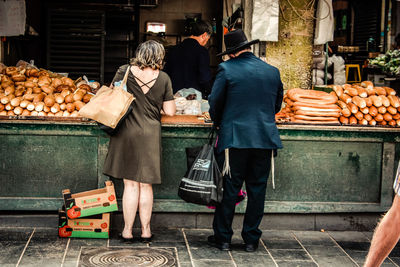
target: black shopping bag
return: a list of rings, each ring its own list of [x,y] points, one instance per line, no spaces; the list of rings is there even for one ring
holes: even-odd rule
[[[194,162],[180,182],[178,193],[179,197],[187,202],[202,205],[216,205],[222,201],[223,191],[223,181],[222,176],[214,156],[214,147],[210,144],[205,144],[196,158]]]

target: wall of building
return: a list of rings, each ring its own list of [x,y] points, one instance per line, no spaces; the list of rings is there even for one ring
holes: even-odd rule
[[[311,73],[313,41],[314,19],[313,19],[315,7],[307,8],[307,4],[311,1],[307,0],[290,1],[284,0],[280,0],[279,3],[281,12],[279,18],[279,42],[268,42],[266,49],[266,61],[280,70],[285,90],[298,87],[306,89],[311,87]]]

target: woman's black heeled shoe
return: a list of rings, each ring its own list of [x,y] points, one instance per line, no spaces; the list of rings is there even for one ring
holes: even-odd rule
[[[119,239],[123,241],[125,243],[132,243],[134,242],[134,238],[133,237],[131,238],[124,238],[122,235],[122,233],[119,234]]]
[[[149,237],[140,237],[140,242],[144,243],[148,243],[152,242],[152,240],[154,236],[153,234]]]

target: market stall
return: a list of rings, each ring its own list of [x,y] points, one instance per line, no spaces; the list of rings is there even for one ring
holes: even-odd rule
[[[400,154],[399,128],[385,126],[338,126],[295,125],[290,122],[278,125],[284,147],[276,157],[275,180],[276,187],[274,191],[269,181],[265,205],[265,212],[278,213],[321,213],[344,212],[381,212],[387,210],[392,200],[392,185],[395,168]],[[1,164],[0,175],[3,186],[0,189],[0,210],[56,211],[62,204],[61,189],[69,188],[73,193],[101,187],[108,178],[102,174],[102,167],[107,150],[108,136],[93,122],[68,122],[12,120],[3,120],[0,124],[0,159]],[[162,130],[163,159],[162,174],[162,184],[154,187],[155,195],[154,212],[211,212],[207,208],[186,203],[178,198],[177,193],[178,184],[186,170],[186,161],[185,148],[206,143],[211,124],[201,123],[163,123]],[[120,199],[122,191],[122,183],[116,180],[116,191]],[[244,212],[243,206],[239,206],[237,211]]]

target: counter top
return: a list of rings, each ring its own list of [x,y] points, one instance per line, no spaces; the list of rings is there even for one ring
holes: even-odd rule
[[[297,124],[289,122],[282,123],[277,123],[278,129],[287,130],[299,130],[322,131],[331,131],[354,132],[391,132],[400,133],[400,127],[360,125],[336,125],[332,124],[322,125],[317,125]],[[10,119],[5,116],[1,116],[0,120],[0,124],[27,124],[58,125],[85,125],[92,126],[96,125],[96,122],[83,118],[75,118],[53,117],[50,119],[46,117],[42,118],[38,117],[30,119],[25,119],[21,118],[15,119]],[[179,128],[184,127],[211,127],[213,122],[206,122],[202,116],[188,115],[176,115],[171,117],[167,116],[162,116],[162,127],[175,127]]]

